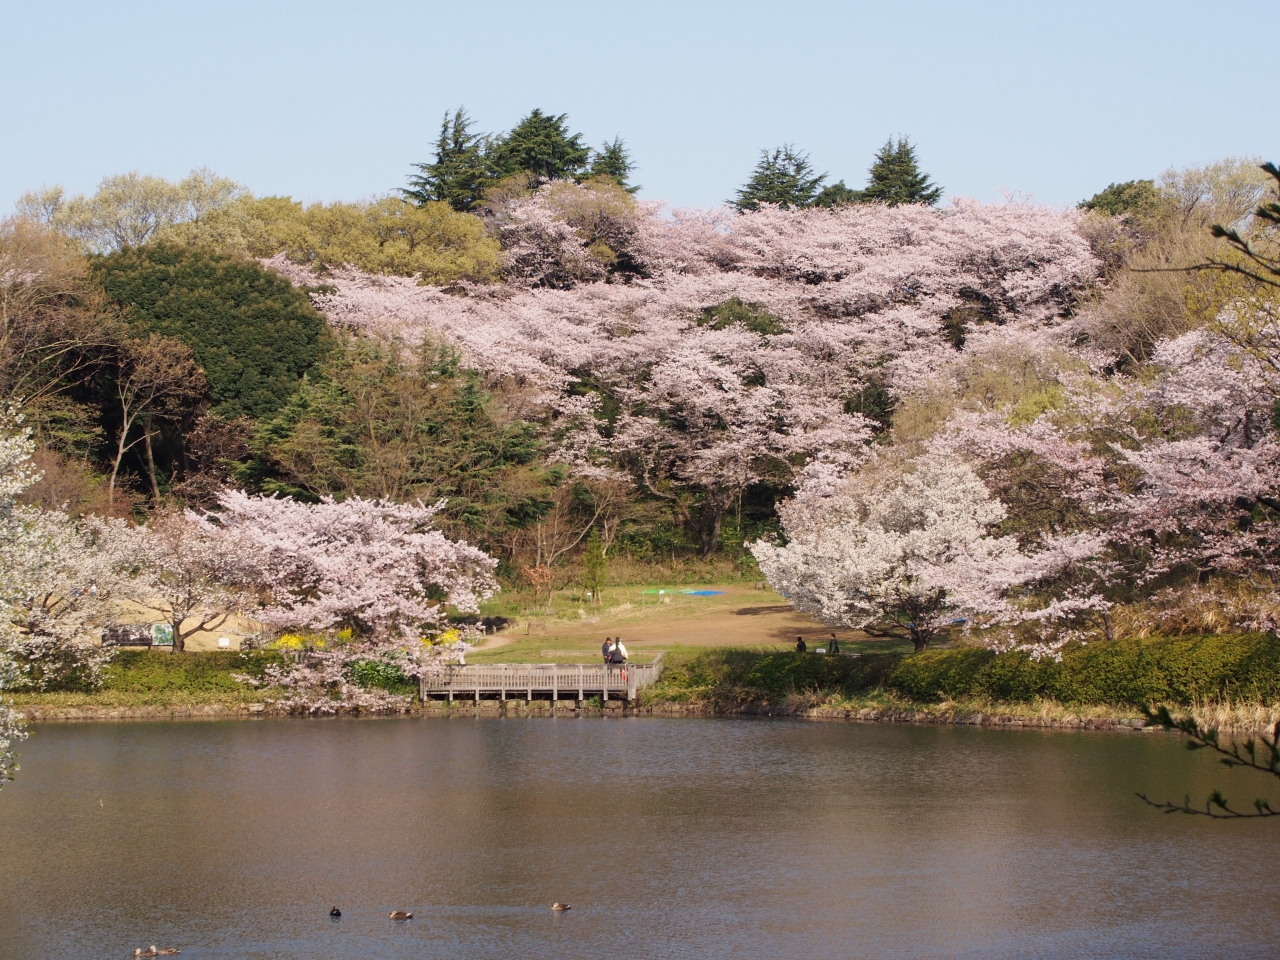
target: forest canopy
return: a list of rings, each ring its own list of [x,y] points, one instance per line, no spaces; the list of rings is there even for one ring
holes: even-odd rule
[[[1241,158],[1107,186],[1072,209],[943,198],[906,137],[889,140],[873,159],[865,187],[833,182],[794,144],[767,151],[729,206],[672,212],[636,196],[633,161],[621,136],[593,148],[564,115],[534,110],[507,132],[482,134],[461,107],[443,118],[433,158],[416,163],[406,187],[362,203],[309,204],[262,196],[202,169],[175,183],[132,173],[106,179],[92,197],[65,197],[58,188],[28,194],[0,232],[5,400],[24,403],[42,479],[21,487],[26,501],[73,515],[122,517],[137,525],[190,505],[300,529],[349,503],[365,530],[426,523],[495,557],[502,577],[535,586],[599,572],[609,560],[722,563],[721,572],[764,577],[825,622],[908,635],[921,648],[959,622],[989,645],[1020,645],[1044,655],[1093,636],[1200,629],[1197,611],[1213,610],[1222,629],[1249,629],[1276,615],[1280,519],[1275,261],[1274,170]]]

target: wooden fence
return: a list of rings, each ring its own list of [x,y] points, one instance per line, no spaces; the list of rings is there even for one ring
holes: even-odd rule
[[[448,700],[466,698],[478,701],[483,697],[534,699],[535,694],[549,695],[551,700],[568,699],[582,700],[597,695],[606,701],[611,697],[634,700],[637,692],[655,683],[661,673],[663,653],[653,663],[616,665],[592,664],[506,664],[446,665],[441,673],[419,679],[421,698],[447,696]]]

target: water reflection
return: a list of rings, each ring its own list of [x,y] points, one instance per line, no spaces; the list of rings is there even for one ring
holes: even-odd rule
[[[607,951],[638,957],[1271,957],[1280,952],[1280,920],[1262,910],[1224,921],[1203,905],[1206,891],[1265,895],[1274,890],[1280,831],[1268,824],[1215,824],[1157,815],[1132,798],[1136,789],[1177,796],[1218,783],[1255,787],[1164,736],[821,724],[783,720],[400,720],[39,726],[25,746],[20,780],[0,793],[0,956],[7,958],[125,958],[139,945],[179,946],[187,958],[536,957]],[[397,924],[386,919],[392,909],[413,910],[415,920]],[[569,914],[551,914],[554,899],[575,904]]]

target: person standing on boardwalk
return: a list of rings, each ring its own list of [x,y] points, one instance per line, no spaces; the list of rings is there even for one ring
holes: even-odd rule
[[[602,645],[602,655],[603,661],[606,665],[610,662],[611,650],[611,640],[606,636]]]
[[[807,652],[807,646],[802,636],[798,636],[795,647],[795,651],[798,653],[803,653]]]
[[[624,664],[628,658],[628,654],[626,649],[622,642],[620,637],[615,637],[613,644],[610,648],[609,652],[608,661],[613,664],[617,665]]]

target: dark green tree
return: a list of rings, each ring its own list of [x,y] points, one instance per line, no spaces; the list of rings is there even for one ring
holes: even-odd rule
[[[603,143],[600,150],[592,155],[589,171],[591,177],[604,176],[611,178],[630,193],[636,193],[640,187],[629,184],[628,179],[635,167],[623,139],[616,135],[613,141]]]
[[[437,142],[434,163],[413,164],[418,173],[409,177],[409,188],[400,191],[406,199],[419,205],[434,201],[446,201],[457,211],[470,211],[481,199],[484,192],[494,181],[493,170],[488,156],[490,137],[471,131],[473,123],[462,106],[451,115],[446,112]]]
[[[607,586],[608,558],[597,528],[593,527],[586,541],[583,555],[584,581],[585,588],[591,591],[593,604],[601,604],[603,587]]]
[[[914,148],[905,137],[896,140],[890,139],[878,152],[869,173],[869,182],[867,188],[861,192],[860,201],[884,203],[890,206],[905,204],[936,204],[943,194],[942,188],[931,183],[927,175],[920,171]]]
[[[253,442],[253,458],[239,470],[238,481],[259,490],[307,499],[356,495],[397,500],[448,501],[442,519],[446,530],[492,549],[502,549],[502,536],[540,518],[552,506],[552,489],[560,480],[555,470],[544,464],[541,444],[533,425],[504,415],[475,370],[463,367],[455,350],[429,340],[408,357],[374,340],[342,335],[324,363],[305,379],[276,417],[261,425]]]
[[[570,134],[567,122],[567,113],[556,116],[545,114],[539,109],[534,110],[493,144],[489,154],[495,173],[504,178],[519,173],[527,173],[537,178],[556,179],[577,179],[586,172],[592,150],[582,143],[582,134]]]
[[[842,179],[836,183],[825,186],[816,196],[813,205],[818,207],[831,208],[856,203],[860,201],[862,193],[846,186]]]
[[[205,373],[216,412],[229,419],[244,415],[263,420],[278,411],[296,390],[301,377],[321,359],[329,344],[324,318],[312,306],[306,294],[275,273],[262,268],[256,261],[194,248],[152,245],[139,248],[126,248],[96,260],[93,269],[109,303],[117,307],[136,336],[154,334],[179,340],[190,347]]]
[[[1106,188],[1078,205],[1080,209],[1096,212],[1105,216],[1128,216],[1144,217],[1154,212],[1161,205],[1161,196],[1153,180],[1134,180],[1122,183],[1112,183]]]
[[[762,150],[760,159],[750,179],[737,193],[737,198],[729,202],[740,211],[756,210],[764,203],[775,204],[783,208],[803,208],[813,204],[827,174],[815,174],[806,154],[797,152],[792,145],[787,144],[772,151]]]

